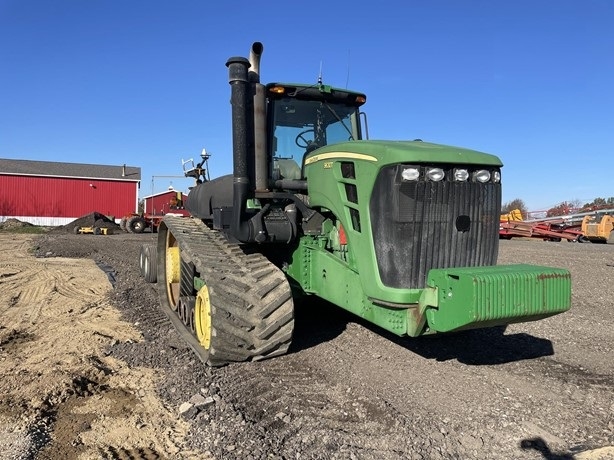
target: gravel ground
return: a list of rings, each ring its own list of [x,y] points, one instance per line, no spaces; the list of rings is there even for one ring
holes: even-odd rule
[[[417,339],[396,338],[326,303],[311,298],[297,306],[295,339],[288,355],[262,362],[233,364],[222,368],[205,368],[181,341],[157,306],[154,286],[144,282],[139,275],[138,260],[140,245],[156,238],[152,234],[76,235],[55,232],[38,238],[36,253],[44,258],[57,256],[94,259],[110,276],[115,284],[109,300],[142,334],[145,340],[135,343],[116,343],[109,347],[108,354],[133,366],[150,367],[161,377],[156,391],[163,400],[189,423],[189,432],[184,442],[185,452],[197,452],[201,458],[236,459],[592,459],[614,458],[614,303],[614,245],[560,243],[531,240],[501,241],[499,263],[528,263],[569,268],[573,281],[573,307],[569,312],[538,322]]]

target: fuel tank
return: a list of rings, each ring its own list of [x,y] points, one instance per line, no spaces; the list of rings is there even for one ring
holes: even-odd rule
[[[200,184],[194,187],[189,193],[186,205],[186,209],[190,212],[192,216],[202,219],[210,220],[213,219],[213,208],[230,207],[233,205],[233,175],[226,175]]]

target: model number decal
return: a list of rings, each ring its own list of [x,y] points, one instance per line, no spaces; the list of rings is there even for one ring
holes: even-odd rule
[[[311,156],[305,160],[305,165],[309,165],[318,162],[318,161],[334,159],[336,160],[343,159],[350,159],[376,162],[379,160],[375,157],[370,155],[356,153],[344,152],[332,152]]]
[[[326,169],[331,169],[333,167],[333,163],[335,162],[329,161],[331,162],[326,162],[323,164],[323,168]]]

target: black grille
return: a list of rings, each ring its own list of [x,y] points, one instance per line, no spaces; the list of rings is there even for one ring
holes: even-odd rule
[[[383,168],[376,181],[370,204],[370,214],[379,274],[383,283],[387,286],[397,288],[424,288],[428,271],[432,268],[496,265],[499,240],[498,236],[501,201],[501,185],[492,183],[456,182],[446,180],[439,182],[424,181],[406,182],[401,181],[397,166]],[[446,177],[452,177],[452,167],[446,169]]]

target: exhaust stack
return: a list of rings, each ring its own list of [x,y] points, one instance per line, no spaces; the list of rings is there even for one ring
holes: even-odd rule
[[[254,119],[253,123],[254,145],[254,179],[255,191],[268,191],[269,173],[269,162],[267,154],[266,131],[266,101],[265,86],[260,83],[260,61],[263,51],[263,44],[259,42],[254,42],[250,50],[249,60],[250,64],[249,75],[249,81],[252,87],[253,99],[253,113]]]
[[[231,232],[237,240],[245,242],[249,241],[251,235],[250,226],[245,214],[246,201],[251,193],[249,162],[250,126],[252,122],[249,118],[249,109],[248,98],[249,94],[248,69],[250,65],[248,59],[241,57],[231,57],[226,64],[229,70],[229,82],[231,86],[232,124],[233,152],[233,209],[231,225]]]
[[[263,44],[260,42],[254,42],[250,50],[249,61],[250,65],[249,76],[249,81],[253,83],[260,83],[260,61],[263,50]]]

